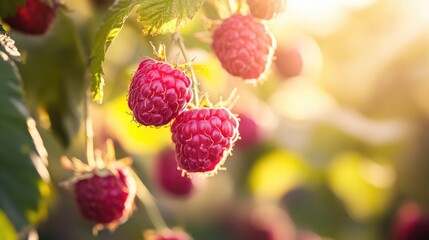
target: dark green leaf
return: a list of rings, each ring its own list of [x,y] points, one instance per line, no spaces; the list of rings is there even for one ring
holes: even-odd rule
[[[137,0],[118,0],[115,5],[111,7],[105,17],[102,25],[98,31],[96,35],[95,40],[93,46],[91,50],[91,54],[90,71],[92,75],[92,88],[91,86],[94,101],[101,103],[103,98],[103,88],[104,84],[102,64],[105,58],[106,51],[112,42],[116,37],[122,28],[125,21],[133,8],[137,4]]]
[[[24,6],[26,1],[24,0],[1,0],[0,3],[0,17],[7,17],[15,13],[18,6],[18,5],[23,6]]]
[[[189,20],[192,19],[197,12],[201,7],[205,0],[141,0],[140,4],[141,6],[137,12],[139,15],[138,21],[140,22],[143,28],[141,32],[145,35],[152,35],[169,33],[173,33],[180,26],[184,24]]]
[[[35,122],[30,117],[23,99],[20,78],[15,65],[5,53],[0,51],[0,149],[0,208],[7,216],[19,232],[21,230],[30,223],[35,223],[42,215],[46,213],[45,198],[50,192],[47,182],[49,180],[49,176],[44,164],[43,160],[46,160],[46,152],[39,134],[35,126]]]
[[[19,65],[20,72],[21,72],[28,101],[31,105],[31,109],[37,110],[41,107],[47,112],[53,132],[58,136],[64,147],[68,146],[71,140],[77,133],[79,129],[81,117],[81,104],[87,84],[85,75],[87,66],[83,50],[74,23],[68,17],[58,14],[57,20],[50,34],[42,37],[38,37],[17,35],[16,41],[19,48],[27,56],[25,64]]]

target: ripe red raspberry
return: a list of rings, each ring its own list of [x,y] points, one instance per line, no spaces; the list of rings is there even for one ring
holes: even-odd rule
[[[296,46],[286,46],[282,45],[277,48],[275,54],[275,58],[274,62],[276,67],[276,69],[280,76],[286,79],[300,75],[302,71],[303,67],[303,61],[302,56],[299,50]]]
[[[75,181],[74,186],[75,199],[81,213],[84,218],[95,223],[107,226],[111,225],[115,226],[126,221],[132,211],[136,190],[136,184],[127,168],[117,168],[109,169],[105,168],[100,170],[95,170],[78,177]]]
[[[197,172],[209,174],[216,173],[218,169],[222,166],[234,143],[238,138],[239,134],[238,129],[238,120],[227,108],[212,108],[202,107],[204,108],[186,110],[181,113],[174,121],[171,127],[172,139],[175,144],[176,154],[179,167],[187,172]]]
[[[174,150],[170,149],[165,149],[157,156],[156,161],[156,167],[157,181],[161,188],[166,192],[174,196],[181,197],[187,196],[194,190],[194,186],[192,180],[187,176],[182,176],[182,172],[178,169],[177,165],[176,156]]]
[[[247,149],[251,148],[258,144],[261,138],[261,135],[260,128],[253,118],[245,114],[242,113],[238,114],[240,121],[239,130],[240,134],[240,138],[236,143],[237,148]]]
[[[296,239],[296,230],[288,214],[280,208],[276,206],[259,206],[253,209],[245,209],[249,207],[238,206],[239,209],[233,209],[227,212],[228,215],[224,219],[225,228],[231,232],[234,238],[232,239],[247,240],[283,240]]]
[[[286,2],[286,0],[247,0],[247,3],[252,16],[256,18],[262,19],[269,20],[277,16],[280,12],[284,11]]]
[[[181,70],[177,68],[173,68],[170,64],[152,59],[148,58],[141,62],[132,80],[129,88],[128,105],[131,110],[136,121],[142,125],[159,127],[167,124],[179,114],[187,105],[191,101],[192,97],[191,81],[187,75]]]
[[[236,14],[224,20],[218,28],[214,32],[212,46],[214,52],[220,61],[224,69],[232,75],[241,77],[246,80],[259,80],[263,78],[271,63],[274,52],[275,45],[275,40],[264,24],[256,20],[250,15],[244,16],[240,14]]]
[[[175,228],[177,229],[166,229],[162,231],[158,232],[151,230],[147,231],[145,234],[145,240],[192,240],[192,239],[186,232],[179,228]]]
[[[59,1],[55,0],[52,7],[44,3],[40,0],[26,0],[26,6],[18,6],[17,10],[15,14],[4,19],[4,20],[11,28],[21,32],[29,34],[40,35],[46,33],[54,21],[56,17],[55,9],[56,9]]]
[[[415,202],[409,202],[402,205],[398,210],[392,230],[392,235],[390,239],[395,240],[418,240],[429,239],[429,217]]]

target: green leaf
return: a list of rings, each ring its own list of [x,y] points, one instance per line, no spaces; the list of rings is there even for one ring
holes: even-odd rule
[[[118,0],[115,5],[111,7],[105,17],[102,25],[96,34],[95,40],[91,50],[90,72],[92,75],[92,85],[91,87],[94,101],[101,103],[103,99],[103,88],[104,84],[102,64],[105,58],[105,55],[110,45],[119,33],[123,26],[128,16],[132,10],[134,6],[138,4],[137,0]]]
[[[52,33],[42,37],[38,36],[30,36],[16,35],[16,43],[20,50],[27,56],[25,64],[18,66],[23,79],[27,100],[32,110],[37,114],[41,107],[49,115],[50,126],[54,133],[60,140],[63,146],[67,147],[78,132],[80,126],[82,115],[80,106],[84,97],[86,87],[88,86],[86,75],[87,64],[83,48],[79,39],[77,30],[72,20],[68,17],[58,13],[55,25],[53,26]]]
[[[0,235],[0,239],[11,240],[18,240],[18,237],[12,224],[9,220],[5,214],[1,209],[0,211],[0,224],[1,228]]]
[[[4,212],[15,227],[18,232],[24,229],[29,223],[33,224],[46,214],[47,210],[46,206],[47,202],[46,199],[50,192],[50,188],[47,182],[49,181],[49,175],[44,164],[47,156],[43,143],[35,126],[35,122],[30,117],[23,99],[20,78],[14,63],[4,52],[0,52],[0,133],[0,209]]]
[[[23,6],[24,6],[26,1],[24,0],[11,0],[3,1],[4,0],[0,1],[0,17],[7,17],[15,13],[18,6],[18,5]]]
[[[330,186],[335,194],[342,200],[350,215],[356,220],[365,221],[379,217],[384,214],[391,202],[395,178],[393,166],[388,162],[377,162],[362,155],[356,152],[344,152],[336,155],[329,167],[328,174],[328,179]]]
[[[143,27],[142,32],[145,35],[153,35],[171,33],[175,32],[179,26],[186,24],[188,20],[192,19],[197,12],[201,7],[205,0],[141,0],[140,7],[137,12],[139,15],[138,20]]]

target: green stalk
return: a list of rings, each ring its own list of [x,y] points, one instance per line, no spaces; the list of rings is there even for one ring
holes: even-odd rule
[[[196,78],[195,72],[190,62],[188,56],[187,58],[186,49],[183,40],[178,30],[173,35],[173,42],[176,42],[180,49],[180,51],[182,55],[191,74],[193,89],[194,100],[195,106],[199,106],[200,102],[199,95],[198,82]]]

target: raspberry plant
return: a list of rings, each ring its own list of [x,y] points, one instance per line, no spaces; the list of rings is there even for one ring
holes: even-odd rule
[[[133,120],[141,125],[155,127],[170,127],[175,150],[176,172],[189,183],[190,173],[198,173],[203,177],[213,176],[225,166],[227,157],[233,153],[234,144],[239,138],[239,119],[231,110],[236,100],[234,92],[225,100],[213,105],[199,82],[205,79],[197,79],[192,61],[189,57],[179,29],[195,16],[206,0],[148,0],[118,0],[107,10],[94,37],[88,54],[89,66],[85,69],[84,49],[69,17],[57,0],[13,0],[0,3],[0,17],[11,32],[21,31],[25,38],[27,34],[37,34],[46,40],[46,46],[35,44],[21,45],[29,52],[27,62],[38,65],[37,54],[52,54],[50,67],[65,59],[63,55],[39,50],[50,45],[60,48],[72,49],[67,57],[69,65],[80,67],[78,71],[72,68],[68,74],[38,75],[27,69],[25,64],[20,64],[18,69],[13,61],[20,62],[20,55],[13,41],[2,27],[0,34],[1,77],[11,81],[0,88],[4,93],[14,97],[14,104],[5,109],[5,116],[0,120],[7,122],[19,119],[20,129],[2,129],[6,135],[14,136],[26,150],[20,161],[31,174],[31,184],[22,180],[18,184],[32,187],[33,192],[37,192],[37,199],[20,201],[20,206],[33,206],[50,192],[48,172],[46,168],[46,151],[43,146],[43,142],[35,126],[35,122],[26,111],[19,87],[20,73],[24,76],[24,86],[29,93],[29,99],[36,99],[29,105],[35,109],[41,108],[51,120],[51,128],[66,148],[77,134],[79,122],[84,122],[86,161],[63,157],[62,164],[66,169],[73,170],[74,176],[60,184],[72,190],[77,208],[84,218],[94,223],[94,234],[105,228],[113,231],[130,218],[136,207],[135,196],[143,204],[155,230],[146,234],[146,239],[192,239],[184,230],[170,229],[164,221],[152,195],[133,168],[129,157],[117,161],[111,140],[107,141],[107,154],[94,147],[94,133],[92,125],[90,97],[95,103],[102,104],[105,84],[103,66],[106,53],[131,14],[137,13],[143,36],[171,35],[171,45],[169,50],[160,42],[160,48],[154,52],[154,56],[146,56],[132,76],[127,97]],[[225,19],[212,19],[212,50],[221,63],[225,71],[248,82],[264,80],[270,67],[276,45],[275,40],[266,23],[257,19],[250,2],[247,7],[240,1],[237,9],[231,10]],[[36,224],[42,216],[35,214],[28,218],[28,211],[37,211],[37,208],[22,207],[5,212],[17,230],[32,235],[34,231],[26,226]],[[73,81],[72,88],[76,88],[80,94],[68,96],[59,91],[54,95],[46,94],[45,87],[51,85],[50,79],[62,79],[59,89],[68,88],[68,75],[75,79],[85,79],[86,74],[92,76],[87,81]],[[174,49],[178,49],[185,62],[180,64],[174,60]],[[1,202],[2,206],[17,199],[12,197]],[[11,189],[1,190],[6,196],[12,195]],[[182,196],[188,191],[172,191]],[[81,103],[84,107],[81,113],[77,108]],[[31,77],[39,78],[39,81],[29,81]],[[10,147],[16,153],[21,151],[15,147]],[[98,6],[101,1],[94,1],[94,6]],[[52,68],[45,72],[56,73]],[[65,34],[75,36],[65,39]],[[72,119],[64,125],[65,119]],[[61,97],[60,105],[56,105]],[[161,182],[166,178],[161,176]]]

